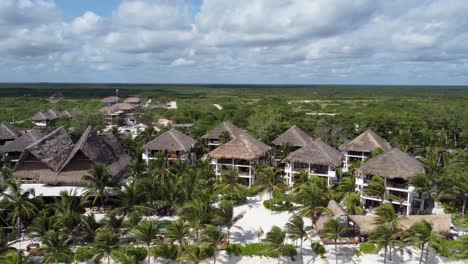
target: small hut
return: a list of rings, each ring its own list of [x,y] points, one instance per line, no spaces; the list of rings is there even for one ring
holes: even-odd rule
[[[310,176],[315,176],[326,177],[328,185],[329,187],[331,185],[333,180],[338,180],[336,172],[336,168],[340,167],[343,161],[343,155],[342,153],[319,140],[315,140],[303,147],[289,154],[283,161],[286,165],[285,170],[287,180],[290,185],[294,184],[295,178],[300,172],[305,170]]]
[[[45,127],[50,124],[50,122],[54,121],[58,119],[66,119],[74,117],[78,114],[78,112],[73,110],[67,110],[61,111],[54,109],[50,109],[46,111],[41,111],[35,114],[31,119],[36,127]]]
[[[148,161],[149,160],[158,159],[158,154],[163,153],[169,161],[174,160],[189,161],[193,163],[195,160],[195,145],[197,141],[174,128],[173,128],[165,132],[146,144],[144,147],[145,152],[143,155],[143,159]]]
[[[125,173],[130,159],[118,142],[116,138],[111,134],[96,135],[89,126],[87,129],[76,143],[63,127],[60,127],[44,137],[27,147],[22,153],[13,171],[15,177],[48,185],[63,185],[82,186],[87,183],[81,178],[88,173],[94,164],[98,163],[102,163],[108,166],[109,172],[113,177],[117,178],[121,177]]]
[[[397,148],[391,150],[369,160],[357,169],[358,177],[356,180],[356,190],[361,192],[361,197],[365,202],[367,207],[376,207],[382,202],[379,198],[366,196],[362,192],[363,189],[375,174],[384,178],[387,191],[387,193],[399,198],[400,200],[396,201],[392,201],[395,207],[396,211],[402,214],[409,215],[413,206],[413,202],[420,202],[419,194],[413,193],[414,189],[413,187],[409,185],[409,180],[414,176],[425,172],[423,165],[418,161]]]
[[[23,151],[30,145],[34,143],[40,139],[45,135],[40,132],[41,131],[33,130],[29,132],[22,135],[18,138],[11,142],[5,145],[0,147],[0,152],[2,155],[3,160],[7,160],[10,166],[14,167],[20,156]]]
[[[354,162],[359,160],[363,161],[370,157],[371,153],[377,149],[381,149],[385,152],[391,150],[390,144],[384,139],[371,130],[368,129],[353,140],[345,142],[341,149],[344,154],[345,158],[343,166],[343,171],[346,172],[349,170],[349,166]]]
[[[215,168],[215,174],[219,176],[230,167],[239,172],[238,173],[242,183],[250,187],[255,183],[257,175],[255,171],[253,171],[253,166],[258,163],[265,162],[268,158],[271,147],[270,147],[247,133],[242,131],[232,131],[235,133],[234,138],[210,152],[207,154],[211,158],[211,162]]]
[[[208,146],[210,151],[214,150],[222,144],[234,138],[238,135],[242,133],[244,133],[244,131],[233,124],[229,121],[225,121],[215,128],[204,135],[201,137],[206,140]],[[230,138],[225,138],[227,136]]]
[[[338,219],[340,223],[346,223],[347,221],[347,212],[334,200],[330,200],[328,204],[327,209],[331,212],[327,213],[322,213],[316,222],[314,228],[316,232],[316,233],[320,233],[320,230],[323,229],[324,225],[329,221],[332,219]]]
[[[5,145],[5,144],[14,140],[21,136],[22,134],[21,130],[15,126],[11,124],[6,122],[2,122],[1,124],[0,122],[0,146]]]
[[[124,100],[124,103],[132,105],[134,107],[141,107],[143,102],[143,100],[139,97],[129,97]]]

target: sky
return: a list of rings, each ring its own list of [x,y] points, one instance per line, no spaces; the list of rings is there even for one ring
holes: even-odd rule
[[[468,85],[468,0],[229,0],[0,0],[0,82],[64,82],[145,83],[213,83],[256,84],[341,84]]]

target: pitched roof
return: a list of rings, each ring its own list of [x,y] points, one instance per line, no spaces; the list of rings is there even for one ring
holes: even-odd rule
[[[395,148],[390,151],[382,154],[367,161],[360,167],[357,170],[358,173],[364,173],[374,175],[378,175],[387,178],[402,178],[406,180],[418,174],[425,172],[423,165],[418,161],[407,154],[403,152],[399,148]]]
[[[324,213],[321,214],[315,225],[316,232],[320,232],[320,231],[323,227],[329,220],[338,218],[342,216],[347,216],[347,212],[334,200],[330,200],[327,207],[330,211],[331,215]]]
[[[118,103],[111,106],[106,106],[99,109],[100,112],[106,114],[110,114],[115,113],[121,111],[130,111],[136,108],[128,103]]]
[[[298,126],[294,125],[279,136],[274,140],[272,142],[273,145],[280,146],[286,143],[290,144],[291,146],[298,147],[302,147],[310,143],[313,139],[301,129]]]
[[[65,110],[61,112],[55,109],[50,109],[46,111],[41,111],[35,114],[31,119],[34,121],[49,121],[54,120],[60,118],[70,118],[77,115],[77,111],[71,110]]]
[[[372,152],[379,148],[385,151],[391,150],[391,145],[384,139],[371,130],[369,129],[364,132],[354,139],[348,142],[343,145],[342,150],[347,151],[368,152]]]
[[[233,137],[234,138],[241,133],[244,133],[244,131],[230,122],[231,121],[225,121],[218,126],[201,137],[204,139],[220,139],[221,135],[225,132],[228,132],[232,140]]]
[[[130,98],[126,98],[124,101],[124,103],[141,103],[142,99],[139,97],[128,97]]]
[[[40,132],[41,131],[34,130],[20,136],[20,137],[9,143],[1,147],[0,148],[0,152],[6,153],[11,152],[21,152],[27,147],[43,137],[45,135]]]
[[[101,100],[101,103],[117,103],[118,101],[118,97],[114,96],[108,96],[110,97],[106,97]]]
[[[6,122],[2,122],[1,124],[0,122],[0,140],[12,140],[18,138],[22,134],[19,128],[11,124]]]
[[[342,162],[344,157],[342,153],[319,140],[314,140],[307,145],[289,154],[284,160],[285,161],[300,162],[309,164],[324,165],[329,165],[340,166]]]
[[[219,159],[232,159],[249,160],[253,160],[265,156],[272,148],[245,132],[241,131],[243,133],[240,133],[231,140],[208,153],[210,158]]]
[[[441,215],[419,215],[399,216],[400,221],[400,225],[403,230],[407,230],[413,225],[424,220],[432,224],[433,232],[441,234],[446,235],[450,233],[451,220],[451,215],[447,214],[443,214]],[[367,235],[374,230],[378,226],[375,223],[376,215],[348,215],[349,219],[353,222],[359,227],[359,231],[361,236]]]
[[[184,151],[188,152],[194,147],[197,141],[174,128],[172,128],[149,142],[143,148],[149,150],[168,151]]]

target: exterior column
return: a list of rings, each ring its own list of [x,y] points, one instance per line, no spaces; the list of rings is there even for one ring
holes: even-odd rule
[[[411,211],[411,204],[410,199],[411,193],[408,193],[407,200],[407,205],[408,203],[406,215],[410,215]]]

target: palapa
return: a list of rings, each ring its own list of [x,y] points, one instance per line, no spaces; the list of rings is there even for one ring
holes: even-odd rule
[[[0,148],[0,152],[4,153],[15,152],[23,152],[25,148],[42,138],[45,135],[40,132],[41,131],[34,130],[20,136],[20,137],[5,145],[1,147]]]
[[[11,124],[6,122],[2,122],[1,124],[0,122],[0,140],[13,140],[21,136],[22,134],[20,129],[15,126]]]
[[[391,150],[391,145],[384,139],[374,132],[369,129],[364,132],[354,139],[345,143],[341,149],[344,151],[367,152],[373,152],[379,148],[383,150],[383,151],[387,151]]]
[[[318,234],[320,231],[326,223],[332,219],[336,219],[339,218],[343,216],[347,216],[347,212],[334,200],[330,200],[328,204],[327,209],[331,212],[327,213],[322,213],[317,221],[315,225],[315,229]]]
[[[230,135],[231,139],[233,139],[240,134],[245,132],[241,129],[233,124],[229,121],[225,121],[218,126],[201,137],[204,139],[210,139],[219,140],[222,135],[226,132]]]
[[[423,165],[418,161],[407,154],[403,152],[397,148],[395,148],[390,151],[382,154],[376,157],[370,159],[360,167],[357,170],[358,173],[363,173],[371,175],[378,175],[389,179],[400,178],[407,180],[416,175],[425,172]]]
[[[313,141],[313,138],[311,137],[307,134],[301,129],[298,126],[294,125],[274,140],[272,142],[273,145],[279,146],[283,145],[287,143],[292,146],[295,147],[303,147],[307,145]]]
[[[116,96],[108,96],[110,97],[106,97],[101,100],[101,103],[117,103],[119,98]]]
[[[146,144],[144,147],[145,150],[156,151],[170,151],[168,152],[179,151],[188,152],[192,150],[197,142],[197,141],[174,128],[173,128],[165,132]]]
[[[242,132],[235,136],[235,138],[220,146],[207,154],[211,159],[231,159],[248,160],[248,161],[257,159],[266,156],[271,149],[270,147],[259,140],[250,135],[245,132],[241,131]]]
[[[300,162],[308,164],[322,165],[326,165],[341,166],[344,156],[342,153],[319,140],[314,140],[307,145],[289,154],[282,162]]]

